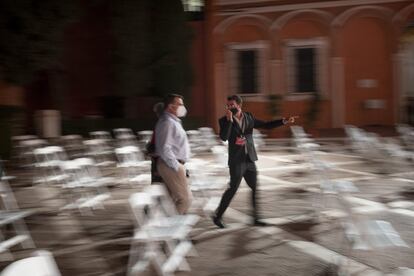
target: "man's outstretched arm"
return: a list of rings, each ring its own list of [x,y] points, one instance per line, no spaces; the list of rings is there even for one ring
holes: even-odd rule
[[[280,120],[265,121],[257,119],[253,116],[252,115],[254,123],[254,128],[257,128],[270,129],[285,125],[290,123],[294,123],[296,118],[298,118],[298,116],[292,116],[287,119],[286,118],[278,119]]]

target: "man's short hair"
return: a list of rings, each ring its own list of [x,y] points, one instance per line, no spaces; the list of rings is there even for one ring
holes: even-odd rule
[[[241,103],[243,102],[241,97],[237,95],[232,95],[227,97],[227,101],[234,101],[239,105],[243,104]]]
[[[163,102],[159,102],[155,104],[153,108],[153,110],[158,118],[159,117],[160,117],[164,110],[164,104]]]
[[[182,98],[180,99],[184,100],[184,97],[182,95],[176,94],[167,94],[169,95],[165,96],[164,101],[164,109],[168,108],[168,105],[174,103],[175,98]]]

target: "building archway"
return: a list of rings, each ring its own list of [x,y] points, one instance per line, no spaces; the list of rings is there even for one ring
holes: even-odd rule
[[[394,37],[395,33],[392,24],[393,10],[380,6],[359,6],[347,10],[337,16],[332,22],[332,27],[334,31],[334,54],[338,63],[337,73],[340,85],[339,90],[341,95],[340,100],[337,104],[342,113],[338,122],[360,126],[377,125],[391,125],[396,122],[395,101],[392,74],[393,67],[392,60]]]

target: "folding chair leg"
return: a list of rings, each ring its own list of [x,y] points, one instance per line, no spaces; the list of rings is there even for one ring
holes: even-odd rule
[[[165,261],[165,259],[161,260],[162,257],[163,259],[163,255],[157,250],[156,250],[154,245],[151,245],[147,248],[149,248],[149,251],[151,263],[159,276],[172,276],[174,275],[168,272],[164,272],[163,268],[163,264]]]
[[[23,242],[21,244],[23,249],[34,248],[35,248],[35,245],[24,222],[21,220],[14,223],[13,222],[13,226],[15,230],[18,235],[23,235],[27,236],[27,239]]]
[[[2,252],[0,252],[0,261],[13,261],[14,259],[13,253],[12,255],[8,249],[4,249],[6,250]],[[3,241],[4,239],[4,237],[1,231],[0,232],[0,241]]]
[[[191,269],[188,263],[185,258],[184,256],[183,259],[179,266],[178,265],[178,270],[181,271],[190,271]]]
[[[138,260],[139,253],[138,248],[138,246],[137,246],[132,242],[131,246],[130,246],[128,263],[127,268],[127,274],[128,276],[132,276],[132,269],[134,265]]]
[[[197,251],[194,246],[193,246],[188,253],[187,256],[194,257],[199,257],[199,255]]]

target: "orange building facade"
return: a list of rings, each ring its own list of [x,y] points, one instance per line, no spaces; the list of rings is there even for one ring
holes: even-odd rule
[[[292,1],[238,0],[216,0],[206,2],[207,30],[207,81],[208,123],[217,128],[217,119],[224,114],[224,104],[228,95],[238,94],[244,97],[244,109],[252,112],[259,118],[268,119],[279,116],[300,115],[299,124],[306,125],[310,110],[317,105],[313,111],[317,114],[310,128],[322,129],[341,128],[347,124],[359,126],[388,126],[407,121],[407,105],[410,98],[414,97],[414,41],[413,37],[407,39],[408,30],[414,25],[414,1],[381,0]],[[277,112],[270,109],[271,96],[279,99]],[[286,133],[285,129],[274,134]]]

